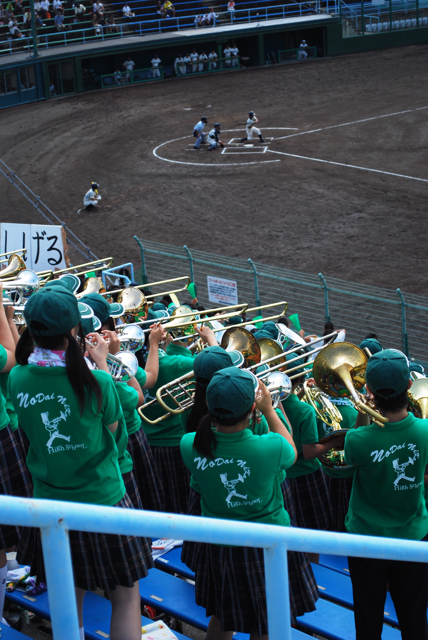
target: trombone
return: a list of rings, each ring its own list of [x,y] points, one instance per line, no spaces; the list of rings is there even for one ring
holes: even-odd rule
[[[180,277],[144,284],[132,286],[132,288],[139,289],[148,289],[155,286],[170,283],[177,282],[183,280],[187,280],[184,286],[180,288],[165,292],[161,292],[153,294],[145,295],[146,299],[154,298],[158,296],[162,296],[169,295],[184,291],[186,290],[190,282],[190,276],[182,276]],[[122,292],[125,287],[124,288],[113,290],[108,292],[109,294],[113,294]]]
[[[72,273],[77,276],[85,275],[92,271],[98,271],[106,269],[110,267],[113,261],[113,257],[109,257],[104,259],[98,259],[90,262],[84,263],[78,265],[72,266],[56,271],[55,272],[55,276],[64,274],[68,273]],[[84,267],[88,267],[82,271],[75,273],[75,271],[84,268]]]
[[[156,397],[138,408],[138,412],[141,418],[146,422],[150,424],[157,424],[174,415],[180,414],[192,407],[194,402],[194,394],[196,386],[196,382],[193,370],[164,385],[157,390]],[[146,409],[159,404],[166,412],[153,420],[144,413]],[[168,398],[175,406],[172,407],[165,402]]]
[[[8,260],[8,264],[5,268],[0,270],[0,280],[2,280],[16,276],[20,272],[27,268],[23,259],[23,258],[16,253],[11,253]]]

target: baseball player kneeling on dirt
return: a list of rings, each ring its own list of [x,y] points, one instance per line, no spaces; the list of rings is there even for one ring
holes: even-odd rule
[[[209,151],[217,148],[217,146],[224,147],[224,145],[220,139],[219,138],[220,130],[221,128],[219,123],[215,123],[213,129],[209,132],[207,137],[207,141],[210,145],[207,150]]]
[[[251,141],[253,137],[253,132],[258,135],[261,142],[264,143],[264,139],[263,138],[260,130],[253,125],[258,122],[258,118],[256,116],[255,112],[249,111],[249,116],[246,123],[246,137],[242,138],[240,142]]]

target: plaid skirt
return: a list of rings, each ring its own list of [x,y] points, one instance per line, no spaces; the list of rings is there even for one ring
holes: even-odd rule
[[[286,479],[281,483],[281,489],[283,497],[285,509],[289,515],[290,521],[291,526],[296,526],[296,517],[294,504],[292,495],[288,480],[288,478],[284,478]]]
[[[324,473],[321,469],[317,469],[315,472],[295,478],[288,478],[288,480],[292,495],[295,509],[297,527],[319,530],[331,530],[333,514]]]
[[[148,575],[148,570],[154,566],[151,551],[151,545],[147,538],[132,536],[86,532],[70,531],[70,543],[75,585],[81,589],[93,591],[97,588],[107,591],[115,590],[116,586],[132,587],[135,582]],[[37,575],[37,582],[46,582],[40,530],[26,527],[23,531],[18,548],[17,560],[20,564],[31,565],[31,575]],[[121,501],[116,504],[116,508],[134,508],[126,493]]]
[[[27,469],[23,452],[19,439],[8,425],[0,431],[0,494],[5,495],[30,498],[32,497],[33,491],[31,476]],[[13,546],[18,543],[20,536],[20,528],[13,526],[0,524],[0,549],[5,549]]]
[[[199,545],[202,544],[198,542],[184,541],[183,543],[181,557],[182,562],[188,566],[195,573],[195,560],[199,550]],[[199,493],[190,487],[187,514],[189,515],[198,516],[202,516],[201,507],[201,497]]]
[[[164,492],[161,481],[146,434],[141,427],[136,433],[129,435],[127,449],[131,456],[134,464],[133,471],[134,476],[141,498],[143,509],[153,511],[164,511],[164,503],[165,499]]]
[[[345,525],[345,519],[348,511],[353,481],[353,477],[343,478],[334,478],[325,474],[325,477],[333,513],[331,530],[339,532],[347,532]]]
[[[165,511],[172,513],[187,513],[188,502],[190,486],[190,474],[183,462],[180,451],[180,446],[168,447],[161,447],[156,446],[151,447],[156,466],[160,475],[162,484],[165,494]]]
[[[122,476],[125,486],[126,492],[131,502],[134,509],[141,510],[143,509],[139,490],[134,477],[133,471],[132,471],[122,474]]]

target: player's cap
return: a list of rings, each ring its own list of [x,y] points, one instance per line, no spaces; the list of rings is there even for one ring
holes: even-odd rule
[[[92,182],[91,185],[91,187],[97,189],[99,188],[99,184],[95,182]]]
[[[24,308],[24,317],[27,325],[31,333],[36,336],[53,336],[65,334],[80,323],[81,318],[78,306],[78,301],[74,294],[63,286],[59,286],[54,289],[46,287],[40,290],[30,297]]]
[[[202,118],[201,116],[201,121],[205,123],[209,122],[208,121],[207,117],[203,116]]]
[[[88,305],[93,309],[94,313],[100,320],[104,324],[109,317],[117,318],[123,315],[125,311],[123,305],[116,303],[109,304],[107,300],[101,295],[97,293],[91,293],[82,297],[82,301]]]
[[[368,388],[374,393],[383,398],[387,399],[395,397],[407,389],[410,377],[409,364],[407,357],[399,350],[391,349],[387,349],[375,354],[368,360],[366,371],[366,380]]]
[[[251,111],[249,113],[250,118],[251,116],[252,118],[255,114],[255,112]]]
[[[228,352],[219,346],[209,346],[196,356],[193,367],[196,380],[200,384],[207,387],[214,374],[218,371],[233,366],[233,362]]]
[[[369,349],[370,353],[373,355],[383,350],[383,347],[381,343],[376,339],[370,338],[366,338],[358,345],[360,349],[364,349],[365,348]]]
[[[221,126],[220,123],[215,123],[214,126],[215,128],[219,128],[220,130]]]

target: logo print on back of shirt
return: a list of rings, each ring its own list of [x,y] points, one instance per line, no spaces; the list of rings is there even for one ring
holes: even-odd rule
[[[54,420],[49,420],[49,412],[42,412],[41,415],[42,422],[44,423],[46,430],[50,433],[50,437],[47,443],[47,446],[50,453],[53,451],[52,442],[57,438],[63,439],[70,442],[71,436],[65,436],[59,433],[58,425],[60,421],[64,420],[65,421],[67,417],[65,413],[61,411],[60,416],[53,419]]]
[[[419,488],[423,482],[412,484],[399,483],[402,481],[406,481],[410,483],[415,483],[416,478],[416,474],[413,476],[409,475],[412,473],[411,468],[415,464],[417,459],[420,457],[420,453],[415,444],[409,443],[403,443],[399,445],[393,445],[387,450],[378,450],[372,451],[370,455],[373,459],[373,462],[381,462],[385,461],[393,455],[399,455],[407,449],[407,460],[400,463],[400,458],[398,457],[391,460],[393,469],[397,475],[394,481],[394,490],[403,490]]]
[[[392,461],[393,468],[397,474],[397,477],[394,482],[394,487],[397,488],[400,481],[405,480],[412,482],[416,481],[415,480],[415,476],[411,478],[406,475],[406,468],[410,465],[414,465],[416,460],[419,456],[419,452],[415,450],[414,454],[414,458],[409,457],[407,462],[400,464],[398,458]]]
[[[220,478],[222,483],[229,493],[226,498],[226,502],[228,506],[234,506],[231,503],[233,497],[247,499],[247,495],[243,495],[238,493],[236,489],[236,485],[240,482],[244,483],[246,477],[250,474],[250,470],[248,467],[244,467],[243,474],[238,473],[238,478],[233,480],[229,480],[226,473],[220,474]]]

